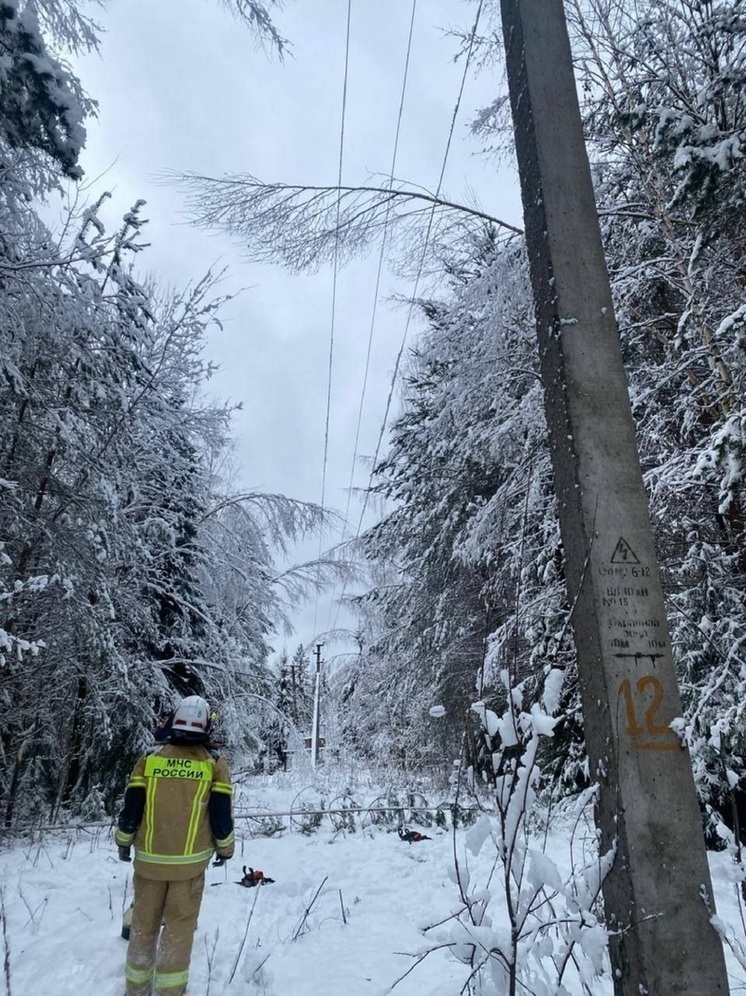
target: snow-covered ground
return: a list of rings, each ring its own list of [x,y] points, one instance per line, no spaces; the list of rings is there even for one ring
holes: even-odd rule
[[[469,830],[426,829],[430,840],[408,845],[389,826],[359,826],[354,833],[335,830],[328,819],[309,836],[290,826],[274,837],[252,836],[255,820],[238,820],[238,854],[223,870],[210,868],[192,959],[189,996],[254,996],[379,996],[392,990],[400,996],[458,996],[469,972],[442,947],[415,964],[418,955],[444,941],[450,925],[435,926],[460,908],[459,891],[453,879],[455,841],[463,871],[468,864],[473,882],[488,875],[492,860],[488,841],[476,859],[464,846]],[[45,834],[32,843],[0,852],[0,882],[6,914],[7,963],[0,990],[11,996],[122,996],[125,943],[120,937],[122,911],[131,896],[131,866],[118,862],[108,829]],[[279,778],[274,784],[266,779],[249,784],[236,809],[287,811],[297,788]],[[712,855],[712,868],[720,915],[743,937],[727,855]],[[276,882],[255,890],[237,886],[243,863],[260,869]],[[566,861],[567,836],[554,832],[547,837],[548,852],[560,866]],[[732,993],[744,987],[745,972],[729,961]],[[593,996],[610,996],[608,976],[593,983]]]

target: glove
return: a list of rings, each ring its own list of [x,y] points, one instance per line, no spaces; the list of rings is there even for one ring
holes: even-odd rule
[[[120,845],[118,848],[119,860],[125,862],[131,862],[131,850],[130,846],[124,846]]]
[[[216,855],[216,860],[212,863],[212,867],[220,867],[224,866],[229,859],[228,857],[220,855]]]

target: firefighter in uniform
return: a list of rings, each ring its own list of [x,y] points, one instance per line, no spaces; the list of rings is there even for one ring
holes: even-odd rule
[[[188,696],[176,708],[168,743],[137,761],[127,787],[115,837],[121,860],[130,861],[130,848],[134,844],[134,904],[125,971],[126,996],[182,996],[186,992],[192,944],[204,887],[205,870],[215,850],[219,866],[234,854],[234,838],[230,776],[225,758],[215,758],[208,749],[210,720],[207,702],[199,696]]]

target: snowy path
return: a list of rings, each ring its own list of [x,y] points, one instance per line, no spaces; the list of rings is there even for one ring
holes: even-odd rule
[[[335,835],[322,831],[310,837],[295,834],[273,839],[245,839],[226,869],[210,869],[193,954],[190,993],[201,996],[208,993],[208,954],[214,951],[210,994],[264,993],[268,996],[347,996],[384,993],[411,965],[413,959],[393,952],[418,952],[424,947],[420,927],[447,916],[455,907],[456,891],[446,875],[452,844],[447,833],[417,845],[403,844],[394,833]],[[103,834],[92,839],[80,833],[68,843],[56,839],[23,851],[18,849],[0,856],[0,879],[4,888],[13,996],[121,996],[125,945],[119,935],[124,896],[129,894],[130,868],[115,859],[115,850]],[[463,968],[437,951],[394,990],[402,996],[426,993],[452,995],[463,985]],[[255,891],[234,885],[244,862],[260,868],[276,882]],[[308,918],[305,934],[295,942],[291,940],[314,893],[326,876],[326,883]],[[256,907],[233,984],[229,980],[255,897]],[[266,958],[263,972],[250,983],[246,977]],[[340,890],[348,923],[342,922]]]
[[[383,828],[336,836],[328,827],[308,836],[294,832],[271,838],[251,838],[240,820],[236,858],[224,869],[210,869],[193,953],[190,996],[381,996],[414,964],[412,957],[443,937],[437,929],[423,936],[422,928],[446,918],[459,907],[458,891],[451,878],[453,843],[452,833],[429,829],[432,840],[408,846]],[[131,894],[131,866],[119,862],[108,831],[47,835],[41,843],[0,852],[0,881],[6,912],[11,996],[123,996],[123,969],[126,946],[119,936],[122,911]],[[429,955],[394,990],[394,996],[459,996],[467,970],[442,950]],[[711,862],[720,915],[743,940],[727,856],[712,855]],[[245,863],[261,869],[276,882],[259,890],[244,889],[235,884]],[[488,845],[478,861],[469,860],[475,883],[486,879],[489,863]],[[730,958],[731,992],[743,990],[746,973]],[[292,941],[307,907],[322,881],[326,880],[299,939]],[[559,864],[567,841],[549,834],[549,851]],[[594,996],[610,996],[609,977],[594,984]],[[286,808],[286,798],[263,798],[277,810]],[[247,918],[257,900],[244,946]],[[0,962],[6,952],[0,938]],[[6,995],[4,971],[0,993]]]

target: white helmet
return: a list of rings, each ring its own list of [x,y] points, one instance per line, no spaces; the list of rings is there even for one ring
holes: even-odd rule
[[[199,696],[193,695],[183,699],[176,709],[173,716],[172,733],[182,733],[194,735],[201,735],[206,738],[209,732],[210,720],[209,707],[205,699]]]

